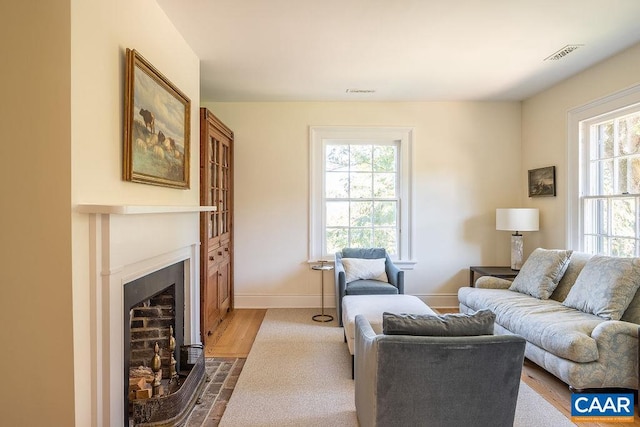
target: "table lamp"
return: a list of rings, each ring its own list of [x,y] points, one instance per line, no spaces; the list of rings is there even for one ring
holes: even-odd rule
[[[514,231],[511,237],[511,270],[520,270],[523,263],[523,236],[518,232],[527,231],[539,231],[539,210],[534,208],[508,208],[506,209],[496,209],[496,230],[507,231]]]

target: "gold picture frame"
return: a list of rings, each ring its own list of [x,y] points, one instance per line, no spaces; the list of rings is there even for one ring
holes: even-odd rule
[[[182,189],[190,189],[190,114],[191,104],[190,99],[175,86],[161,73],[135,50],[126,48],[124,140],[123,167],[123,179],[128,181]]]

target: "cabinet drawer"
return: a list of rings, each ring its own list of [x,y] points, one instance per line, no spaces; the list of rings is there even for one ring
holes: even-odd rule
[[[226,259],[230,257],[230,247],[229,242],[228,242],[221,245],[219,253],[221,252],[221,257],[222,255],[223,259]]]
[[[208,253],[208,263],[218,263],[229,258],[230,254],[229,243],[227,243],[220,246],[210,249]]]
[[[210,265],[219,263],[223,259],[222,254],[220,248],[214,248],[208,252],[208,261],[209,267]]]

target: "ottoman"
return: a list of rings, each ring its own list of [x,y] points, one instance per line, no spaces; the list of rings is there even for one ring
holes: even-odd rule
[[[349,352],[353,356],[354,352],[355,330],[355,317],[359,314],[364,316],[370,323],[374,331],[378,334],[382,334],[382,316],[383,312],[414,314],[424,314],[437,315],[424,302],[415,296],[403,294],[395,294],[393,295],[347,295],[343,297],[342,304],[342,317],[344,328],[345,339],[348,345]]]

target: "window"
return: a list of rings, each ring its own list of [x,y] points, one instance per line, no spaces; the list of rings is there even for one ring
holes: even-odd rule
[[[328,140],[324,146],[323,166],[325,181],[324,190],[325,222],[324,245],[329,253],[334,253],[345,247],[384,247],[392,257],[398,254],[398,238],[399,232],[398,209],[399,204],[398,189],[398,141],[386,143],[375,143]]]
[[[577,129],[578,151],[578,182],[579,188],[576,210],[579,216],[576,231],[577,248],[586,252],[625,257],[640,256],[640,102],[621,106],[620,96],[606,102],[602,102],[592,108],[586,108],[575,116],[582,116],[580,120],[573,116]],[[640,97],[640,90],[636,89],[635,97]]]
[[[411,212],[410,199],[410,148],[411,128],[338,128],[312,127],[310,136],[311,146],[311,182],[310,259],[329,258],[344,247],[385,247],[392,258],[400,263],[411,260],[410,225]]]

